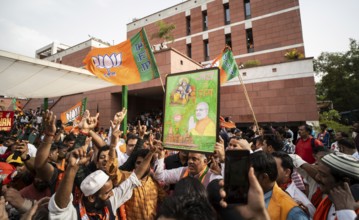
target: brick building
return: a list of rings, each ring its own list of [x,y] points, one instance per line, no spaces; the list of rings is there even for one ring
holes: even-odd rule
[[[173,24],[177,27],[173,32],[174,38],[173,42],[166,42],[169,47],[175,48],[205,66],[211,63],[213,59],[217,57],[226,44],[231,46],[234,55],[239,66],[249,61],[259,61],[261,66],[242,70],[242,75],[254,108],[258,121],[263,122],[288,122],[318,121],[318,115],[316,105],[315,88],[312,59],[307,59],[289,62],[284,55],[288,51],[295,49],[304,55],[304,49],[299,4],[299,0],[268,0],[264,1],[254,0],[190,0],[139,19],[135,19],[127,25],[127,37],[131,36],[144,27],[150,37],[159,30],[157,22],[161,20],[168,24]],[[243,93],[243,89],[239,84],[239,80],[234,79],[222,86],[220,107],[221,115],[232,116],[232,120],[236,122],[249,122],[253,120]],[[152,44],[161,44],[161,39],[152,39]]]
[[[313,64],[311,58],[289,61],[284,57],[285,53],[295,49],[304,55],[304,47],[301,24],[299,4],[299,0],[269,0],[265,1],[253,0],[190,0],[139,19],[135,19],[127,25],[127,37],[129,38],[144,27],[154,48],[158,48],[162,40],[150,37],[159,30],[156,22],[162,20],[169,24],[175,24],[176,28],[173,32],[174,42],[165,42],[169,48],[154,52],[164,82],[167,74],[190,70],[198,69],[209,64],[219,54],[226,44],[231,46],[238,65],[244,64],[249,61],[260,61],[260,66],[242,69],[241,73],[255,112],[258,122],[276,122],[280,123],[289,122],[293,125],[306,121],[318,121],[316,103]],[[121,108],[121,87],[116,86],[66,97],[53,98],[53,110],[57,113],[67,109],[83,97],[89,97],[88,108],[94,112],[98,105],[101,113],[101,124],[106,125],[114,113]],[[253,120],[241,86],[238,79],[233,79],[222,86],[220,98],[220,113],[224,116],[231,116],[233,121],[240,123],[249,123]],[[78,45],[71,47],[55,44],[37,50],[37,57],[56,62],[77,67],[82,67],[82,60],[92,47],[103,47],[107,44],[93,38]],[[163,93],[159,79],[148,82],[129,86],[129,99],[130,119],[139,112],[162,107]],[[41,100],[33,100],[27,104],[28,108],[41,104]]]

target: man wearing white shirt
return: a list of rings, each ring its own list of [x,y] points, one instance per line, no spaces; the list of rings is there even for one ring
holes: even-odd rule
[[[181,179],[190,176],[197,178],[205,187],[214,179],[223,179],[222,175],[219,175],[212,172],[207,165],[207,159],[205,155],[200,153],[196,153],[190,152],[188,155],[188,167],[181,167],[173,169],[167,170],[164,169],[164,150],[159,157],[157,162],[157,166],[155,169],[155,179],[160,182],[164,182],[166,184],[173,184],[177,183]]]

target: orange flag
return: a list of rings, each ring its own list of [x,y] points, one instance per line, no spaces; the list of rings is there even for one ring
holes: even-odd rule
[[[154,79],[159,77],[159,73],[154,56],[152,52],[144,29],[143,29],[130,39],[121,43],[120,44],[105,48],[96,48],[90,51],[84,60],[85,68],[98,77],[102,79],[117,85],[126,85],[133,84]]]
[[[64,112],[61,113],[61,120],[64,127],[65,131],[69,132],[70,131],[75,127],[76,129],[77,124],[80,123],[83,114],[86,108],[87,102],[87,98],[84,98],[83,100],[79,102],[75,105],[69,109]],[[74,132],[77,133],[77,132],[78,131]]]

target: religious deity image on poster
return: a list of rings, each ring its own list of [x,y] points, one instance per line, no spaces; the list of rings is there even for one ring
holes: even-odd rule
[[[163,142],[165,149],[184,150],[199,152],[208,152],[212,153],[218,137],[219,97],[220,88],[219,69],[217,68],[206,69],[186,72],[168,75],[166,79],[166,88],[164,112]]]

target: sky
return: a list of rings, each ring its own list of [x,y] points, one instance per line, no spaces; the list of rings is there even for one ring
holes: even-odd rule
[[[126,40],[126,24],[130,23],[133,18],[140,18],[183,2],[183,0],[78,0],[14,0],[8,1],[0,0],[0,49],[27,56],[34,57],[36,50],[55,41],[71,46],[78,44],[89,39],[89,35],[110,43],[119,43]],[[359,41],[359,0],[344,0],[340,1],[328,0],[299,0],[306,57],[317,57],[322,52],[342,52],[349,49],[349,38],[353,38]]]

